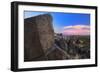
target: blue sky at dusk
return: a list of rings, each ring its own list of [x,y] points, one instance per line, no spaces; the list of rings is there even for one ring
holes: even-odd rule
[[[68,35],[89,35],[90,33],[90,14],[86,14],[80,13],[81,14],[77,13],[69,13],[55,12],[37,12],[29,11],[25,11],[24,14],[24,18],[28,18],[34,16],[36,16],[42,14],[51,14],[51,15],[53,18],[53,26],[55,33],[62,33]]]

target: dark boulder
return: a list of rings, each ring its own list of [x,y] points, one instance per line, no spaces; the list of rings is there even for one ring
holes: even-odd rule
[[[51,46],[54,42],[54,31],[52,25],[52,16],[48,14],[43,14],[45,15],[41,15],[33,17],[32,17],[25,19],[24,20],[24,61],[30,61],[43,60],[47,60],[47,57],[45,55],[45,51],[46,49],[51,47]]]

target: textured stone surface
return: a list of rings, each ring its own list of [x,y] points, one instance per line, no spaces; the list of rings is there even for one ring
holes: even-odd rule
[[[45,15],[41,15],[25,19],[24,20],[24,61],[28,61],[41,60],[47,60],[46,56],[45,55],[45,50],[46,52],[47,48],[50,48],[54,42],[54,33],[52,25],[52,16],[48,14],[43,14]]]
[[[52,16],[48,14],[44,15],[41,15],[36,18],[36,22],[39,35],[40,41],[41,44],[44,51],[44,52],[54,44],[54,32],[53,28],[52,24],[53,26],[52,21]]]

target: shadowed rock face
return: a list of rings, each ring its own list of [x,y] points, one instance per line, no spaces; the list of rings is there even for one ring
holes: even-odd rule
[[[52,16],[48,14],[43,14],[45,15],[41,15],[25,19],[24,20],[24,61],[28,61],[41,60],[47,60],[47,57],[45,55],[45,50],[46,52],[47,48],[49,48],[53,45],[54,41],[54,31],[52,25]]]
[[[41,45],[44,51],[44,52],[54,44],[54,32],[52,24],[53,26],[52,22],[52,18],[51,15],[45,14],[47,15],[41,15],[37,17],[36,16],[36,21],[38,32]]]

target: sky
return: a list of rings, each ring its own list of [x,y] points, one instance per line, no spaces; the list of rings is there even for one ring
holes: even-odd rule
[[[90,14],[78,13],[70,13],[56,12],[40,12],[28,11],[24,11],[24,18],[27,18],[39,15],[44,14],[50,14],[53,18],[53,24],[54,32],[57,33],[61,33],[65,35],[90,35]]]

